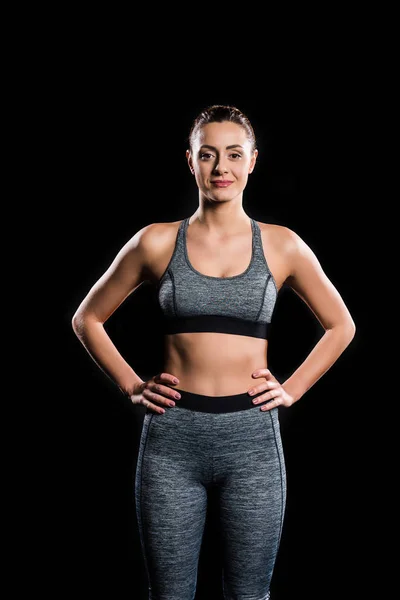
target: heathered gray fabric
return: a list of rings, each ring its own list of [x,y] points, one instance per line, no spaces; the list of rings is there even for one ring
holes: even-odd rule
[[[181,407],[177,404],[161,415],[147,410],[144,418],[135,477],[135,501],[140,537],[149,585],[149,600],[193,600],[196,592],[198,563],[207,509],[207,491],[212,485],[217,487],[223,549],[223,586],[225,600],[268,600],[270,596],[270,584],[281,536],[286,498],[286,475],[277,408],[264,412],[257,407],[230,413],[204,413]]]
[[[277,296],[277,287],[266,261],[263,249],[260,229],[258,223],[251,217],[252,231],[252,258],[246,270],[239,275],[223,278],[208,276],[197,271],[191,264],[188,257],[186,242],[186,233],[189,221],[189,217],[181,222],[177,235],[174,251],[166,270],[160,279],[158,287],[158,300],[163,314],[167,317],[187,317],[197,315],[218,315],[234,317],[257,322],[265,322],[270,323]]]

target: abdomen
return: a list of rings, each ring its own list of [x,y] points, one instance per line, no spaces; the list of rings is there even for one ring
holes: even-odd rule
[[[180,380],[176,387],[195,393],[219,396],[236,394],[246,392],[251,386],[261,383],[262,379],[255,379],[251,377],[253,371],[267,367],[267,340],[239,335],[205,332],[171,334],[165,336],[165,349],[163,371],[176,376]]]

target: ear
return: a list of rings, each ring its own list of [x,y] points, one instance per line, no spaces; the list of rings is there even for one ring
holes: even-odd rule
[[[194,174],[194,170],[193,165],[191,154],[189,149],[187,150],[186,151],[186,158],[188,162],[189,167],[192,174]]]
[[[249,168],[249,174],[253,172],[256,162],[258,154],[258,149],[254,150],[252,159],[251,160]]]

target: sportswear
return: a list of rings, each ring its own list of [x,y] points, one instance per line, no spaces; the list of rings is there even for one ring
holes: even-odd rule
[[[194,600],[198,585],[198,569],[209,505],[212,498],[216,511],[215,523],[218,527],[213,541],[221,567],[221,596],[226,600],[269,600],[271,583],[282,534],[286,501],[286,470],[280,429],[278,407],[263,412],[250,403],[246,393],[222,397],[210,397],[181,390],[182,400],[162,414],[155,413],[147,409],[144,418],[135,475],[135,497],[137,521],[148,584],[148,600]],[[212,404],[216,409],[209,413]]]
[[[260,227],[254,219],[250,218],[252,231],[252,255],[248,267],[240,274],[229,277],[216,277],[203,274],[194,268],[189,259],[187,248],[187,231],[190,217],[186,217],[179,225],[174,250],[166,269],[157,284],[157,297],[162,317],[163,330],[165,334],[188,332],[219,332],[267,339],[270,325],[278,293],[276,283],[267,263],[263,249]]]

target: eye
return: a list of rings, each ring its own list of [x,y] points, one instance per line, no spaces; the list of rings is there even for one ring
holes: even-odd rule
[[[237,153],[232,153],[229,155],[232,159],[236,160],[240,159],[242,157],[241,154]]]
[[[211,153],[207,153],[203,152],[204,153],[200,153],[200,159],[203,160],[209,160],[213,155]]]

